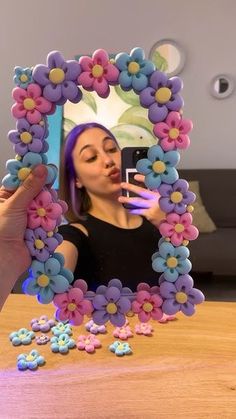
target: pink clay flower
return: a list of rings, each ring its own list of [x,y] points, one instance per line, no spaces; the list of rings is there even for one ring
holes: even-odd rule
[[[104,98],[108,96],[110,91],[109,85],[115,85],[118,81],[119,71],[114,65],[110,63],[108,54],[104,49],[100,49],[95,51],[92,57],[84,56],[80,57],[79,61],[82,71],[78,78],[78,83],[82,85],[83,88],[89,91],[95,90],[99,96]]]
[[[91,353],[93,353],[94,352],[96,348],[100,348],[101,346],[101,342],[92,334],[88,334],[90,335],[80,335],[78,338],[77,343],[76,345],[79,350],[86,350],[86,352]]]
[[[16,102],[12,107],[12,113],[15,118],[26,118],[30,124],[38,124],[41,120],[44,114],[49,114],[52,110],[52,103],[47,100],[41,96],[42,92],[41,87],[34,83],[28,85],[27,90],[17,87],[13,89],[12,95]]]
[[[164,151],[168,151],[177,149],[184,149],[188,148],[190,144],[190,140],[187,134],[191,131],[193,126],[191,120],[186,119],[182,119],[180,113],[171,111],[164,122],[160,122],[155,125],[153,130],[155,135],[159,138],[160,141],[159,144]]]
[[[195,240],[198,236],[199,233],[197,228],[192,225],[192,217],[190,213],[184,213],[183,215],[179,215],[175,213],[171,213],[166,216],[166,220],[161,221],[159,228],[160,233],[164,237],[170,238],[171,243],[175,246],[179,246],[183,244],[183,241]]]
[[[52,230],[56,227],[58,218],[62,215],[62,205],[53,202],[52,195],[47,191],[41,191],[37,196],[30,204],[27,210],[28,218],[27,223],[27,227],[33,229],[37,229],[35,228],[41,227],[48,232]]]
[[[118,327],[114,330],[113,335],[115,337],[124,340],[128,339],[128,338],[133,336],[133,334],[129,326],[124,326],[122,327]]]
[[[153,329],[151,325],[147,323],[140,323],[135,325],[135,330],[136,334],[141,334],[147,336],[151,336],[152,334]]]
[[[151,318],[155,320],[158,320],[162,318],[163,314],[162,310],[160,308],[163,302],[162,298],[157,294],[152,295],[148,292],[144,290],[143,291],[139,291],[136,296],[136,300],[132,302],[132,308],[133,312],[138,314],[138,317],[141,322],[148,322]]]
[[[78,288],[72,288],[68,290],[70,291],[60,294],[58,294],[54,297],[53,302],[57,308],[56,315],[56,320],[62,321],[69,320],[70,323],[74,325],[78,325],[82,324],[83,320],[85,314],[90,314],[93,309],[91,302],[88,300],[84,299],[84,294],[82,290]]]

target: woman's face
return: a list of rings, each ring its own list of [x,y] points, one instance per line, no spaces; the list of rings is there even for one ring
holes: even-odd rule
[[[120,186],[121,178],[120,174],[121,158],[120,150],[117,144],[106,132],[99,128],[89,128],[80,135],[74,148],[72,155],[74,165],[77,177],[76,182],[77,187],[85,187],[89,195],[103,196],[120,192]]]

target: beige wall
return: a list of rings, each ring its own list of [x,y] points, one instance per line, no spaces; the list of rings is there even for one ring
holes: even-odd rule
[[[69,0],[65,1],[55,0],[48,0],[21,2],[17,0],[2,0],[0,7],[0,107],[1,111],[0,124],[0,179],[5,173],[5,160],[14,156],[11,144],[7,141],[7,132],[15,127],[15,122],[9,110],[13,102],[11,98],[13,68],[17,65],[24,66],[33,66],[39,63],[45,63],[48,52],[55,49],[60,50],[67,60],[79,53],[90,53],[99,48],[104,48],[109,52],[129,51],[136,46],[143,47],[147,55],[154,42],[163,38],[173,38],[181,44],[186,52],[186,64],[180,76],[184,82],[183,96],[185,101],[184,115],[193,120],[194,130],[191,135],[191,148],[182,154],[180,167],[189,168],[231,168],[235,167],[236,151],[235,129],[236,111],[236,90],[230,98],[223,100],[216,100],[209,95],[209,83],[216,74],[227,73],[236,79],[236,27],[235,23],[236,5],[235,0],[170,0],[165,2],[158,0]]]

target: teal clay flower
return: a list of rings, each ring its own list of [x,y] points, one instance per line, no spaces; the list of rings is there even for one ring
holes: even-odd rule
[[[129,344],[126,342],[115,341],[114,343],[109,346],[109,350],[114,353],[118,356],[120,356],[132,354],[132,350]]]
[[[41,356],[37,350],[33,350],[28,354],[20,354],[17,359],[17,363],[18,369],[23,371],[24,370],[28,369],[33,370],[37,369],[38,366],[41,366],[45,364],[45,360],[43,356]]]
[[[180,154],[176,151],[169,151],[165,153],[159,145],[155,145],[150,147],[147,154],[147,158],[141,159],[137,162],[136,168],[139,173],[145,175],[145,185],[151,190],[159,188],[161,183],[172,184],[179,178],[178,173],[175,167],[178,163],[180,159]]]
[[[26,89],[29,84],[32,83],[33,83],[32,73],[32,69],[28,68],[23,68],[18,66],[14,68],[15,75],[14,75],[13,79],[16,85],[21,88]]]
[[[174,282],[178,279],[179,275],[186,274],[191,270],[192,266],[191,262],[187,259],[190,253],[188,248],[186,246],[182,246],[174,247],[171,243],[163,241],[159,241],[159,251],[155,253],[152,257],[152,266],[155,272],[163,272],[163,275],[166,281]]]
[[[148,86],[148,77],[152,74],[155,69],[155,65],[151,61],[145,60],[144,50],[140,48],[133,48],[129,55],[126,53],[121,53],[117,55],[115,59],[115,63],[117,67],[120,71],[119,80],[120,87],[124,90],[128,90],[132,89],[137,93],[141,91]]]
[[[65,324],[61,322],[59,322],[56,326],[52,327],[51,332],[52,330],[53,335],[58,337],[59,336],[62,334],[66,334],[70,336],[72,335],[72,330],[70,325],[69,324]]]
[[[51,339],[51,348],[52,352],[56,353],[61,352],[59,353],[64,354],[68,353],[69,349],[71,349],[75,347],[75,341],[72,339],[66,334],[62,334],[58,336],[53,336]]]
[[[22,328],[17,331],[13,332],[9,335],[9,338],[12,343],[14,346],[18,346],[22,344],[25,345],[26,345],[30,344],[35,336],[34,332],[30,331],[29,330],[25,328]]]

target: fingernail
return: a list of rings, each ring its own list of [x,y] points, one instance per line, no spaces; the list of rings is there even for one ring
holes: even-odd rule
[[[46,176],[47,172],[47,168],[43,165],[39,165],[35,167],[32,172],[33,172],[34,175],[40,178],[44,178],[42,177]]]

